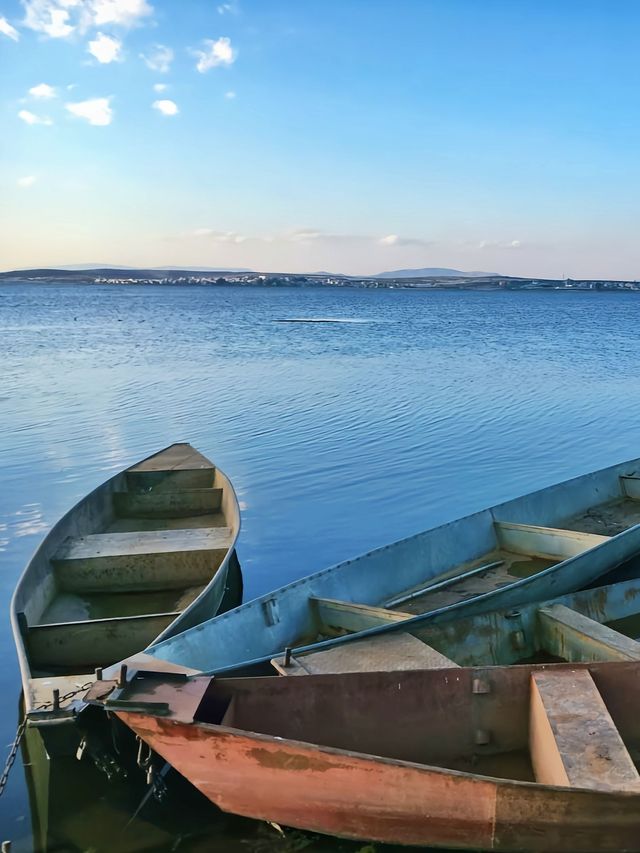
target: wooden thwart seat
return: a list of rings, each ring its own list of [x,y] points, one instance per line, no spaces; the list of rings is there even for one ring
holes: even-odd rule
[[[286,667],[284,657],[272,659],[272,665],[281,675],[298,675],[357,672],[377,672],[402,670],[457,667],[455,663],[431,647],[406,632],[396,632],[353,641],[346,644],[290,658],[290,665]]]
[[[530,734],[529,738],[531,759],[536,781],[544,784],[591,789],[599,791],[640,792],[640,777],[619,733],[589,672],[585,669],[573,671],[564,669],[560,671],[543,671],[531,673]]]
[[[396,611],[390,611],[380,607],[337,600],[312,597],[309,599],[310,607],[315,608],[320,625],[330,629],[341,631],[356,632],[381,625],[402,621],[412,616],[412,614]]]
[[[640,660],[640,643],[563,605],[557,604],[538,609],[539,631],[543,647],[547,652],[571,662],[575,661]]]
[[[232,536],[229,527],[95,534],[65,540],[52,560],[60,589],[70,592],[98,592],[107,589],[125,591],[180,588],[208,582],[231,546]]]
[[[220,509],[222,496],[222,488],[204,488],[202,489],[184,489],[162,492],[130,492],[126,491],[114,493],[114,507],[117,515],[122,517],[152,519],[176,518],[208,514],[216,512]]]
[[[146,491],[163,492],[181,489],[198,489],[212,487],[216,468],[210,461],[188,444],[174,444],[169,448],[131,467],[126,474],[127,487],[132,491]]]
[[[79,669],[84,666],[90,668],[126,658],[145,647],[179,615],[174,612],[136,616],[30,626],[25,636],[33,668],[72,667]]]

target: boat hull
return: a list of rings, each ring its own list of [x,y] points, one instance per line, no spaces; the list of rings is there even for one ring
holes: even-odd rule
[[[212,726],[192,726],[133,713],[118,713],[123,721],[218,807],[232,813],[350,839],[407,845],[465,849],[544,851],[640,851],[640,797],[636,795],[606,794],[514,783],[380,759],[283,740],[274,743],[272,739]]]

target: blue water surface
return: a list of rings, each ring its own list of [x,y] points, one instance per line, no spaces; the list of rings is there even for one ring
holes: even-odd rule
[[[0,598],[6,615],[12,590],[30,554],[54,521],[82,496],[118,470],[174,441],[189,440],[231,476],[241,502],[243,525],[238,549],[248,598],[366,550],[539,487],[640,455],[640,295],[603,293],[414,291],[401,289],[273,289],[201,286],[100,286],[0,283],[1,356],[0,369]],[[1,745],[8,744],[14,735],[20,686],[7,615],[0,623]],[[19,767],[0,803],[1,835],[28,842],[28,805]],[[304,318],[342,320],[330,323],[279,322]]]

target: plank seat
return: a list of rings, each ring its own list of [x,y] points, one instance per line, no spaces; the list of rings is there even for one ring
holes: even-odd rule
[[[410,618],[412,614],[398,611],[391,611],[384,608],[339,600],[310,597],[309,602],[311,607],[315,609],[321,630],[326,629],[337,631],[358,632],[369,628],[400,621]]]
[[[222,488],[203,488],[201,489],[182,489],[164,492],[131,492],[127,491],[115,492],[113,496],[115,513],[121,517],[148,519],[161,519],[176,518],[203,515],[216,512],[220,509],[222,497]]]
[[[172,470],[183,470],[206,469],[215,470],[215,466],[207,458],[188,443],[174,443],[169,447],[133,465],[128,470],[135,473],[154,472],[166,472]]]
[[[228,527],[94,534],[81,537],[70,537],[65,540],[52,559],[59,588],[68,592],[112,590],[125,591],[180,588],[208,582],[222,561],[232,543],[232,534]]]
[[[361,672],[383,672],[416,669],[449,668],[458,666],[442,654],[410,634],[403,632],[398,632],[356,640],[336,647],[291,657],[290,665],[286,667],[284,657],[275,658],[270,662],[281,675],[298,675]]]
[[[572,670],[532,672],[531,679],[530,729],[530,753],[536,781],[545,784],[589,789],[599,791],[640,792],[640,777],[625,745],[588,670]]]
[[[539,631],[542,645],[547,652],[570,662],[579,662],[614,660],[640,660],[640,643],[564,605],[556,604],[539,609],[537,614]]]
[[[184,489],[212,488],[215,474],[215,467],[209,460],[188,444],[175,444],[165,450],[131,467],[126,474],[126,482],[129,490],[144,492],[150,491],[161,492]]]
[[[66,668],[74,667],[77,671],[84,667],[91,671],[94,667],[111,664],[115,660],[122,660],[144,648],[180,614],[173,612],[73,622],[30,626],[25,636],[32,665],[35,669]]]

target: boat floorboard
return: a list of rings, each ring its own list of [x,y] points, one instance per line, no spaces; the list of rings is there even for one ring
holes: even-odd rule
[[[457,603],[510,584],[522,578],[530,576],[555,564],[558,561],[550,558],[533,557],[501,550],[496,550],[478,559],[460,566],[457,571],[461,574],[476,567],[499,561],[505,561],[500,566],[451,584],[443,589],[425,593],[415,598],[397,605],[393,609],[417,615],[435,609]],[[424,586],[426,581],[418,586]]]
[[[595,506],[585,512],[574,515],[558,525],[566,529],[583,532],[611,536],[619,534],[630,527],[640,523],[640,501],[627,498],[622,498]]]

